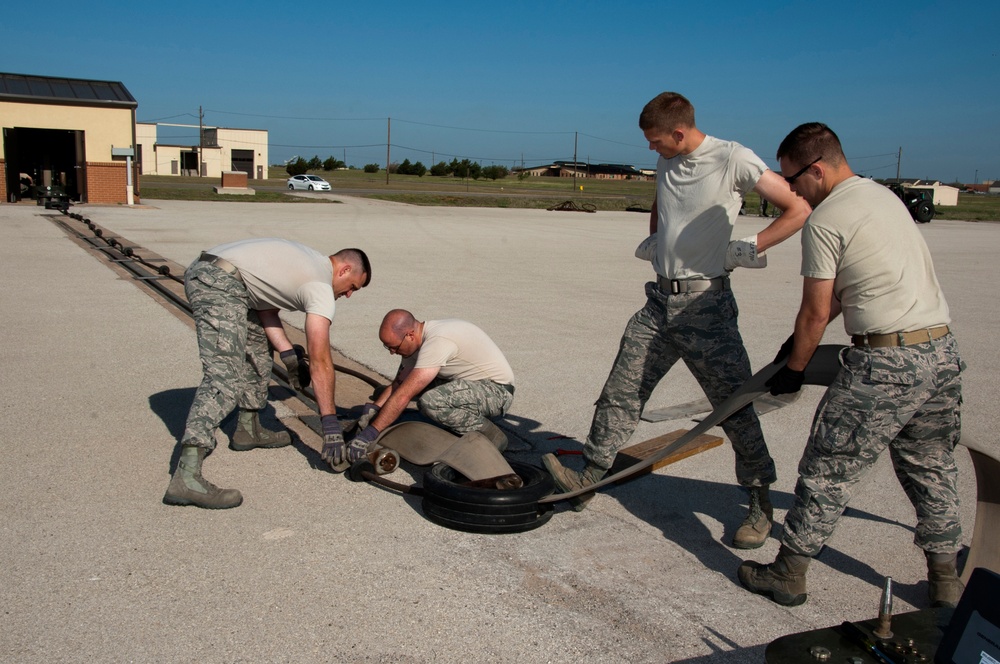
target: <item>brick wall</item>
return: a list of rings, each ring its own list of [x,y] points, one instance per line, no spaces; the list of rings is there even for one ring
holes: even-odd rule
[[[87,186],[87,203],[116,203],[123,204],[127,203],[126,196],[127,173],[126,168],[126,162],[87,162],[86,166]]]
[[[224,188],[247,188],[248,184],[247,175],[245,172],[238,172],[224,171],[222,174],[221,186]]]

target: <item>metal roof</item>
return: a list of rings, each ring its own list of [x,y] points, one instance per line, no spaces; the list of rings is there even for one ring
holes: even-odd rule
[[[79,104],[106,105],[119,105],[136,108],[138,103],[121,82],[105,81],[0,73],[0,99],[43,102],[62,101]]]

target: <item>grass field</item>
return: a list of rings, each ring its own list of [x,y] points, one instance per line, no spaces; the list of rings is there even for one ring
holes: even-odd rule
[[[545,209],[568,200],[578,205],[591,204],[599,211],[620,211],[630,207],[649,209],[654,195],[654,182],[586,179],[554,178],[534,177],[518,180],[515,176],[497,180],[465,180],[449,177],[390,175],[387,180],[385,170],[373,175],[360,170],[314,171],[331,183],[334,196],[338,193],[418,205]],[[142,198],[214,201],[322,203],[337,202],[322,196],[291,196],[284,190],[287,174],[282,167],[271,167],[268,180],[249,180],[249,186],[257,191],[255,196],[218,195],[211,190],[220,183],[213,179],[185,178],[165,176],[141,176]],[[935,219],[1000,222],[1000,197],[960,193],[958,206],[937,208]],[[759,208],[759,196],[752,192],[746,197],[746,214],[757,215]]]

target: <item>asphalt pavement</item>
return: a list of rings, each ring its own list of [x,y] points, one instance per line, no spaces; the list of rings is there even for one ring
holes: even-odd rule
[[[742,559],[773,560],[781,525],[761,550],[741,552],[726,545],[746,511],[746,495],[735,485],[732,450],[726,444],[602,493],[581,514],[562,508],[538,530],[512,535],[478,535],[449,530],[424,519],[419,501],[329,472],[308,445],[238,453],[221,444],[205,463],[206,478],[244,493],[242,507],[218,512],[162,505],[172,455],[201,372],[193,330],[97,254],[76,244],[38,206],[0,205],[4,391],[0,475],[0,660],[15,662],[135,661],[140,662],[761,662],[767,643],[783,634],[876,617],[883,577],[895,579],[897,612],[927,607],[924,558],[912,543],[915,516],[885,457],[859,486],[834,536],[810,569],[808,603],[788,609],[742,590],[734,574]],[[421,320],[458,316],[482,326],[505,352],[516,374],[517,394],[504,426],[514,439],[509,456],[536,464],[541,454],[582,442],[627,319],[644,303],[643,284],[654,272],[631,254],[649,227],[645,214],[420,207],[333,195],[328,205],[145,201],[143,206],[79,206],[72,208],[105,228],[183,265],[216,244],[251,237],[285,236],[329,253],[351,245],[365,249],[374,264],[371,286],[339,302],[330,340],[339,351],[385,378],[397,367],[377,338],[378,323],[389,308],[407,307]],[[964,434],[997,452],[999,352],[993,253],[1000,244],[1000,225],[936,220],[920,228],[932,252],[965,362]],[[741,328],[755,370],[765,365],[790,332],[800,296],[798,237],[770,250],[768,268],[734,273]],[[761,418],[780,475],[773,491],[778,525],[790,506],[798,462],[821,389],[810,386],[796,403]],[[675,367],[654,393],[647,408],[661,408],[703,396],[685,367]],[[958,452],[966,542],[972,538],[976,481],[966,451]],[[632,443],[693,425],[689,420],[640,424]],[[767,219],[740,217],[734,235],[742,238],[763,228]],[[396,472],[397,481],[419,480],[421,471],[411,466]],[[827,332],[827,344],[848,341],[837,322]],[[270,417],[291,417],[279,397]],[[302,316],[287,315],[287,324],[301,327]]]

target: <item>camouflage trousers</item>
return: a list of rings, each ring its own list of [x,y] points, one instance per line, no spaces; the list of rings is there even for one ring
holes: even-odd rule
[[[619,351],[598,401],[584,451],[585,459],[601,468],[610,468],[617,452],[629,439],[637,427],[642,410],[656,386],[678,360],[683,360],[715,408],[751,378],[750,363],[737,325],[738,309],[732,291],[712,291],[696,293],[664,294],[654,281],[645,285],[647,303],[629,320],[622,338]],[[756,412],[749,404],[722,423],[722,427],[733,445],[737,480],[742,486],[762,486],[772,484],[776,478],[775,465],[768,451]]]
[[[513,393],[504,386],[489,380],[472,381],[459,379],[459,380],[432,382],[431,387],[423,392],[418,401],[419,411],[430,420],[460,436],[479,429],[485,424],[485,419],[504,416],[512,403]]]
[[[181,443],[213,449],[215,445],[214,431],[236,406],[246,409],[256,410],[265,407],[272,364],[272,357],[264,331],[256,311],[249,308],[246,287],[233,276],[207,262],[196,261],[185,272],[185,293],[193,311],[200,357],[203,370],[203,379],[196,392],[187,420]]]
[[[842,368],[818,406],[807,447],[800,462],[794,505],[786,516],[782,542],[798,554],[815,556],[831,535],[850,498],[852,490],[888,446],[897,479],[916,510],[917,522],[914,543],[929,553],[954,553],[960,548],[961,530],[958,511],[957,472],[952,452],[960,437],[962,396],[960,374],[964,368],[953,335],[909,347],[869,348],[848,348],[842,353]]]

